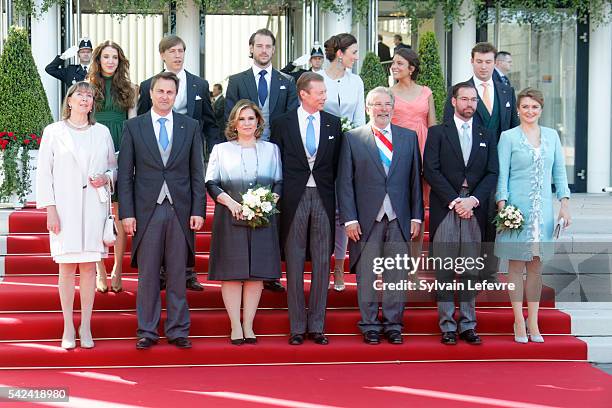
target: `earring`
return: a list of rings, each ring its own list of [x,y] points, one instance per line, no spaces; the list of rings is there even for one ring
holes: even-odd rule
[[[69,107],[67,108],[72,109],[72,106],[70,105],[67,106]]]
[[[342,57],[339,57],[339,62],[341,65],[343,61]]]

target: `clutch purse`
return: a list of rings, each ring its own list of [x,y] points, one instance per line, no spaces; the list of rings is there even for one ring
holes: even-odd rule
[[[565,227],[565,222],[564,218],[560,218],[557,222],[554,229],[553,233],[553,237],[554,239],[558,239],[560,237],[561,233]]]

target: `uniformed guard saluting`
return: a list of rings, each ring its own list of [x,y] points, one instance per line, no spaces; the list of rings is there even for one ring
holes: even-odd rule
[[[56,56],[54,60],[50,64],[46,66],[45,71],[50,75],[60,80],[68,87],[77,82],[84,80],[87,75],[87,70],[91,61],[92,51],[92,42],[87,38],[82,38],[80,41],[78,46],[73,46],[60,55]],[[75,56],[78,54],[79,64],[71,64],[66,67],[64,65],[64,61]]]

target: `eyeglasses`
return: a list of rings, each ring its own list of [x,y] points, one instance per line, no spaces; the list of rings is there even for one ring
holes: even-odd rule
[[[391,103],[374,103],[376,104],[371,104],[368,106],[373,107],[374,107],[378,109],[387,108],[393,108],[393,104]]]
[[[457,99],[463,102],[467,102],[476,103],[478,102],[478,98],[472,98],[462,97],[457,98]]]

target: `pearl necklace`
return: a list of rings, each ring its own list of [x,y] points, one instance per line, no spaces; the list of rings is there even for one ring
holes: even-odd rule
[[[78,125],[74,123],[69,119],[66,119],[66,120],[73,128],[78,129],[83,129],[90,125],[89,122],[86,122],[86,123],[82,125]]]

